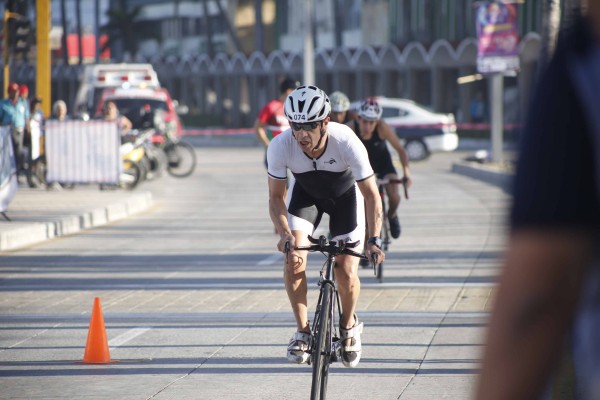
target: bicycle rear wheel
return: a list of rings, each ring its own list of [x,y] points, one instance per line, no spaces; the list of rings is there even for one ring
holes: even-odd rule
[[[170,143],[164,148],[168,161],[168,165],[167,170],[169,174],[175,177],[186,177],[192,174],[196,166],[197,161],[195,151],[192,145],[184,142]]]
[[[333,288],[328,284],[324,284],[320,303],[318,306],[318,314],[313,329],[315,339],[312,350],[311,358],[313,371],[312,376],[311,400],[324,400],[326,395],[328,374],[332,350],[332,331],[331,327],[333,315]]]

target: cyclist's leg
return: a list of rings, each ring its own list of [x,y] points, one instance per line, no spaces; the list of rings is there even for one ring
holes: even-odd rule
[[[330,214],[330,228],[334,235],[333,240],[341,240],[356,241],[364,239],[365,231],[365,215],[364,200],[356,185],[354,191],[336,200],[336,207]],[[360,292],[360,280],[358,276],[358,258],[350,255],[341,255],[336,258],[336,278],[342,311],[340,326],[342,332],[352,328],[357,324],[355,312]],[[355,366],[360,359],[360,331],[356,329],[357,335],[349,337],[344,344],[342,358],[345,366]]]
[[[388,198],[388,208],[387,217],[389,221],[390,225],[390,231],[393,238],[398,238],[400,235],[400,229],[401,231],[399,220],[397,214],[397,210],[400,203],[401,199],[399,191],[399,184],[395,183],[388,183],[385,187]],[[385,179],[398,179],[397,175],[392,165],[392,171],[385,174]]]
[[[335,201],[335,208],[328,210],[330,217],[330,230],[333,236],[333,240],[340,241],[363,241],[365,237],[366,220],[365,215],[364,198],[355,183],[354,188]],[[347,255],[341,255],[336,258],[336,279],[342,305],[343,314],[341,324],[345,328],[347,323],[352,323],[354,312],[360,289],[360,281],[358,277],[358,268],[359,258]]]
[[[302,251],[292,250],[289,259],[294,261],[288,262],[284,261],[284,279],[286,291],[292,308],[297,325],[298,331],[310,332],[309,328],[307,304],[307,292],[306,269],[307,251]],[[291,230],[297,246],[303,246],[309,244],[306,239],[308,232],[301,230]]]
[[[336,277],[341,304],[341,307],[343,311],[340,323],[340,329],[341,339],[344,340],[342,350],[342,361],[345,366],[350,367],[354,367],[359,363],[362,349],[361,336],[363,324],[359,322],[355,313],[360,291],[360,280],[357,273],[358,263],[358,258],[348,255],[341,255],[336,258]]]
[[[299,363],[307,362],[309,357],[308,349],[310,344],[303,332],[310,334],[307,305],[307,294],[306,269],[307,251],[292,250],[290,256],[284,262],[284,279],[286,291],[292,308],[297,325],[297,332],[292,338],[288,347],[288,360]],[[299,186],[292,184],[288,191],[288,224],[293,235],[297,246],[308,245],[307,235],[313,232],[314,228],[319,222],[321,215],[314,203]]]
[[[396,215],[398,207],[400,203],[401,199],[399,191],[399,183],[389,183],[385,185],[386,193],[388,197],[388,217],[392,217]],[[395,171],[385,174],[384,179],[399,179]]]

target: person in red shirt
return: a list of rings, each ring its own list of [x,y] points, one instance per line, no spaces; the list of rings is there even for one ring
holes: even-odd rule
[[[289,123],[284,113],[284,102],[290,93],[299,86],[299,82],[287,77],[280,84],[280,97],[272,100],[263,107],[260,111],[254,126],[256,134],[260,142],[267,148],[271,140],[283,131],[289,128]],[[266,151],[265,153],[265,166],[266,164]]]

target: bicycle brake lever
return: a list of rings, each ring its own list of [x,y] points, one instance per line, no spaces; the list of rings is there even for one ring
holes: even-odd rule
[[[375,254],[371,254],[371,264],[375,277],[377,274],[377,267],[376,269],[377,255]]]

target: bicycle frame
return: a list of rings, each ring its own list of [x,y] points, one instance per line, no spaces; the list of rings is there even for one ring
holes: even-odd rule
[[[389,179],[377,180],[378,188],[382,203],[382,212],[383,218],[380,236],[382,240],[382,250],[387,253],[390,243],[391,245],[391,238],[389,222],[387,216],[388,211],[387,209],[386,192],[385,185],[392,183],[402,184],[404,190],[405,198],[408,199],[407,178],[405,177],[399,179]],[[379,282],[383,282],[383,272],[384,262],[377,265],[373,265],[374,274]]]
[[[328,242],[326,237],[322,236],[317,240],[309,236],[309,241],[314,245],[296,247],[297,250],[305,250],[313,252],[319,251],[326,255],[327,259],[321,271],[319,282],[320,290],[313,323],[311,329],[313,339],[310,362],[313,367],[311,393],[311,399],[325,399],[327,384],[329,365],[341,357],[341,346],[337,326],[335,322],[335,311],[336,305],[338,310],[338,320],[341,320],[342,312],[340,300],[335,281],[335,256],[343,254],[352,255],[361,258],[366,257],[349,249],[359,246],[359,242],[350,243],[342,242],[338,244],[336,241]]]
[[[312,335],[315,339],[311,352],[311,363],[313,367],[312,378],[311,399],[325,399],[328,376],[329,366],[333,361],[339,360],[339,346],[335,346],[335,342],[340,341],[335,322],[335,310],[337,304],[338,314],[338,320],[341,319],[341,310],[338,293],[335,282],[335,256],[329,254],[323,269],[321,270],[319,282],[320,290],[319,296],[315,312],[314,322],[311,328]]]

